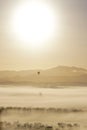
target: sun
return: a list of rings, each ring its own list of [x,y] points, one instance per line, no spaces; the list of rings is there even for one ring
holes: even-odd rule
[[[49,40],[50,40],[54,33],[55,29],[55,16],[54,12],[47,4],[38,2],[29,2],[27,3],[23,4],[17,7],[15,11],[13,16],[12,25],[13,31],[17,37],[19,39],[23,41],[27,44],[32,44],[32,46],[42,46],[43,43]]]

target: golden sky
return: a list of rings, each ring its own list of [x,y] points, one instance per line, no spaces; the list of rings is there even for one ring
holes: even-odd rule
[[[19,8],[21,4],[28,0],[0,0],[0,70],[9,69],[18,69],[16,70],[23,69],[32,69],[41,68],[43,69],[59,65],[75,66],[86,67],[87,69],[87,7],[87,0],[42,0],[42,6],[44,2],[48,8],[49,5],[51,7],[50,8],[53,12],[55,16],[55,20],[56,20],[54,24],[55,28],[54,32],[50,35],[48,40],[43,40],[46,39],[44,35],[44,37],[42,37],[43,43],[39,43],[40,47],[38,46],[37,41],[33,47],[31,47],[33,41],[29,40],[26,45],[26,41],[22,39],[22,34],[21,36],[21,40],[17,39],[16,35],[13,32],[11,24],[13,16],[14,16],[14,12],[18,6]],[[45,30],[47,33],[46,29],[48,29],[48,33],[52,31],[50,30],[49,30],[51,26],[48,28],[48,25],[51,25],[52,20],[50,19],[51,17],[48,19],[48,23],[47,27],[46,24],[42,29],[46,28]],[[43,18],[41,14],[41,16],[42,20],[44,18],[43,22],[44,21],[46,21],[45,16],[48,17],[46,13],[44,13]],[[23,22],[21,18],[20,20],[20,24]],[[35,35],[33,35],[33,39],[35,39]],[[40,35],[38,32],[37,37]],[[38,2],[39,0],[34,0]],[[45,10],[41,10],[42,12]],[[24,36],[24,31],[23,33],[22,33]],[[28,17],[28,12],[27,15]]]

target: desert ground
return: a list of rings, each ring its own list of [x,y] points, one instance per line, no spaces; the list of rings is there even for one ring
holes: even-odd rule
[[[66,87],[62,86],[62,87],[46,88],[47,87],[41,88],[42,87],[22,86],[0,85],[0,130],[87,130],[87,87],[71,86]]]

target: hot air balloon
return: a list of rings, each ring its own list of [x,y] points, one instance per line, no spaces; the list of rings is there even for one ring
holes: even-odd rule
[[[37,74],[40,75],[40,71],[38,71]]]

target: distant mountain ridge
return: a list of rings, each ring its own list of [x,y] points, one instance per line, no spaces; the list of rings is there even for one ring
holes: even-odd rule
[[[10,70],[4,71],[0,71],[0,84],[33,84],[37,83],[41,84],[39,83],[51,84],[66,85],[87,85],[87,69],[83,68],[81,68],[73,66],[72,67],[66,66],[56,66],[58,67],[51,68],[44,70],[29,70],[13,71],[8,71]],[[37,71],[40,71],[40,75],[38,75]]]
[[[50,69],[54,69],[67,70],[72,70],[83,71],[87,71],[87,69],[78,67],[72,66],[73,67],[67,66],[58,66]]]

